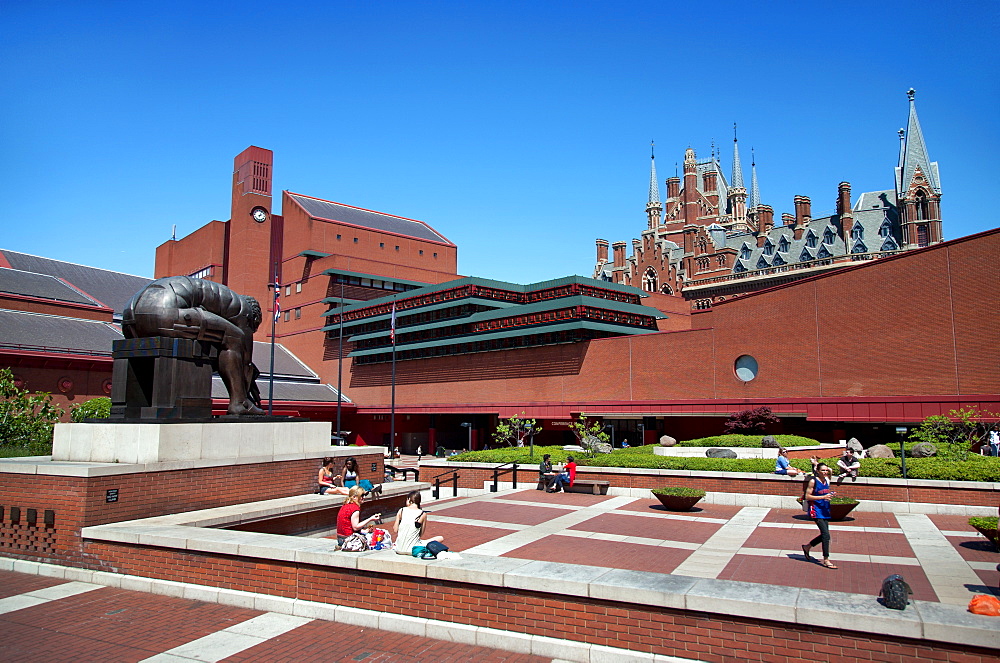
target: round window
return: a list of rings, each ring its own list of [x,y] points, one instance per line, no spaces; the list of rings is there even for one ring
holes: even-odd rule
[[[755,358],[749,355],[742,355],[736,359],[734,366],[735,373],[738,379],[745,382],[751,381],[757,376],[758,370],[758,364]]]

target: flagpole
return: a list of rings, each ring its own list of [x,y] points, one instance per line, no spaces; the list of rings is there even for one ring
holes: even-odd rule
[[[396,385],[396,342],[395,337],[396,307],[395,296],[393,297],[390,335],[392,344],[392,363],[391,386],[391,405],[390,428],[390,459],[394,459],[395,443],[395,405],[396,399],[395,395]]]
[[[268,415],[272,417],[273,411],[273,395],[274,373],[275,341],[276,322],[279,314],[278,303],[279,291],[280,285],[278,281],[278,264],[276,261],[274,265],[273,295],[272,308],[273,311],[271,333],[269,383]]]
[[[336,433],[338,440],[338,446],[343,444],[341,429],[342,430],[341,418],[342,396],[342,375],[343,353],[343,319],[344,297],[344,284],[341,276],[339,323],[338,369],[338,377],[337,388],[338,396],[336,420],[337,418],[337,429]]]

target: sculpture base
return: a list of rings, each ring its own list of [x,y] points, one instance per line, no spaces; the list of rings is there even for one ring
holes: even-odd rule
[[[246,421],[236,416],[237,421],[218,419],[203,422],[107,423],[80,423],[56,424],[54,434],[52,460],[60,461],[143,464],[176,461],[234,459],[253,459],[263,461],[305,454],[330,453],[332,424],[328,422],[291,421],[286,418],[271,417],[269,421]]]

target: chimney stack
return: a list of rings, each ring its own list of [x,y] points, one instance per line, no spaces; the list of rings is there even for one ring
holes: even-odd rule
[[[680,194],[680,177],[671,177],[666,180],[667,194],[668,201],[670,200],[678,198]]]
[[[717,171],[706,171],[703,176],[703,192],[707,195],[717,190]]]
[[[840,218],[841,227],[844,241],[848,251],[850,251],[850,240],[852,235],[853,225],[853,215],[851,201],[851,186],[849,182],[841,182],[838,187],[837,212]]]
[[[761,233],[767,234],[774,226],[774,212],[772,207],[768,205],[759,205],[757,209],[758,213],[758,221]]]
[[[601,239],[596,239],[597,257],[597,263],[607,263],[608,259],[608,252],[609,244],[607,240]]]
[[[622,241],[619,241],[612,244],[613,258],[613,263],[614,267],[624,267],[625,263],[625,259],[626,243]]]
[[[794,198],[796,226],[808,226],[811,220],[811,199],[807,196],[798,195]]]

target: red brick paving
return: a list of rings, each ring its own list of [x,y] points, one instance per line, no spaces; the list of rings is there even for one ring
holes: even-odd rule
[[[0,571],[0,598],[4,598],[45,588],[65,583],[66,581],[61,579],[29,575],[19,573],[4,571]]]
[[[698,503],[691,511],[683,512],[668,511],[657,499],[640,499],[620,507],[617,511],[635,511],[647,513],[658,513],[688,516],[714,518],[728,520],[737,514],[744,507],[729,505]]]
[[[981,536],[977,534],[976,536],[953,537],[946,537],[959,553],[965,561],[978,561],[1000,563],[1000,552],[998,552],[996,545]]]
[[[332,661],[359,661],[363,663],[390,661],[402,663],[431,661],[450,662],[474,661],[488,663],[548,663],[550,659],[540,657],[430,639],[416,636],[369,629],[316,620],[223,660],[230,663],[249,663],[259,661],[291,660],[300,663],[313,661],[325,663]]]
[[[157,595],[106,588],[102,588],[29,608],[0,615],[0,626],[5,637],[0,640],[0,661],[138,661],[254,617],[262,612]]]
[[[975,572],[982,581],[984,585],[981,589],[974,589],[975,593],[987,593],[991,592],[995,595],[1000,596],[1000,571],[996,570],[979,570]]]
[[[444,542],[452,551],[459,552],[513,533],[513,530],[485,527],[472,525],[445,523],[430,520],[427,526],[425,536],[444,536]]]
[[[506,557],[576,564],[662,573],[671,573],[692,551],[666,547],[631,544],[594,539],[551,535],[502,555]]]
[[[838,553],[904,557],[916,557],[903,534],[889,533],[873,533],[846,531],[835,527],[831,529],[831,555]],[[767,528],[757,528],[744,545],[745,547],[783,550],[798,550],[802,544],[806,543],[819,534],[818,528],[808,529]]]
[[[504,499],[545,503],[550,503],[556,506],[563,505],[582,507],[598,504],[612,498],[604,496],[580,493],[549,493],[533,489],[502,496]]]
[[[833,521],[836,525],[866,527],[892,528],[899,529],[899,525],[894,514],[878,512],[860,512],[855,509],[844,521]],[[762,522],[804,523],[812,525],[812,520],[800,509],[771,509]]]
[[[929,515],[928,517],[939,530],[952,531],[963,531],[978,532],[972,526],[968,524],[969,516],[947,515]]]
[[[432,513],[450,517],[528,525],[537,525],[548,521],[571,512],[570,510],[535,506],[522,506],[508,503],[483,500],[462,505],[444,508],[431,508]],[[433,515],[429,517],[433,520]]]
[[[896,573],[901,574],[914,592],[913,599],[937,602],[937,597],[921,567],[863,563],[837,560],[835,551],[831,551],[831,561],[839,567],[835,570],[823,568],[820,564],[805,561],[800,554],[792,557],[767,557],[747,555],[736,555],[717,578],[721,579],[782,585],[797,587],[863,594],[877,596],[882,581],[886,576]]]
[[[602,514],[572,526],[567,529],[640,537],[697,543],[703,543],[721,528],[722,524],[696,522],[683,520],[612,514]]]

